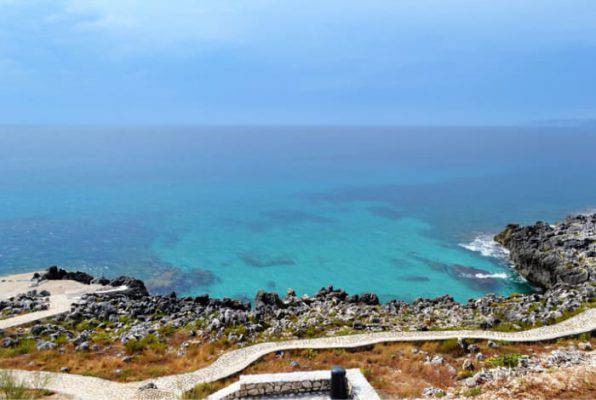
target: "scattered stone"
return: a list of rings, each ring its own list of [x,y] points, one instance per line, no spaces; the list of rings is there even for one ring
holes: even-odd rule
[[[155,383],[151,382],[148,383],[138,388],[140,389],[137,390],[142,391],[152,389],[157,389],[157,387]]]
[[[489,340],[487,344],[488,347],[492,349],[498,348],[500,346],[497,343],[491,340]]]
[[[462,365],[462,369],[466,371],[471,371],[475,370],[475,367],[473,363],[468,359],[465,359]]]
[[[590,343],[588,342],[580,342],[578,345],[578,349],[584,351],[591,351],[592,349],[592,347]]]
[[[466,352],[468,351],[468,344],[465,339],[461,338],[458,338],[457,341],[458,344],[461,349]]]
[[[443,357],[439,355],[435,355],[428,361],[427,362],[432,365],[443,365],[445,361]]]
[[[450,364],[446,364],[446,366],[445,366],[448,372],[452,375],[456,375],[457,371],[457,369],[451,365]]]
[[[433,398],[442,397],[446,395],[445,391],[439,388],[432,387],[428,387],[424,389],[422,393],[423,397],[429,397]]]
[[[40,341],[42,342],[38,342],[36,346],[37,350],[42,351],[47,350],[51,350],[57,347],[57,346],[55,343],[47,341]]]
[[[76,351],[89,351],[90,347],[88,342],[84,341],[76,347]]]
[[[470,344],[468,347],[468,351],[471,353],[478,353],[480,350],[479,346],[478,346],[474,344]]]

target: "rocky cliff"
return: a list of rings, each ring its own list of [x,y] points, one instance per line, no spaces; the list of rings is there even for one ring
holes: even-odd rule
[[[568,217],[563,221],[553,225],[541,222],[528,226],[521,226],[514,224],[508,225],[504,231],[495,236],[495,240],[509,250],[511,259],[517,272],[532,284],[542,288],[548,289],[559,283],[574,285],[596,281],[596,213],[589,215],[577,215]]]

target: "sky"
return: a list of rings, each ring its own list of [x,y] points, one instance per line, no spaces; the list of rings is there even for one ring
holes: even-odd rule
[[[592,0],[274,0],[103,0],[0,0],[0,124],[192,124],[215,125],[269,124],[308,125],[387,125],[532,124],[547,121],[596,121],[596,2]]]

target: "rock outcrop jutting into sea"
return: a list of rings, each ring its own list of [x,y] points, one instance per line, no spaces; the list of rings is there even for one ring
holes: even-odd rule
[[[510,251],[510,256],[518,273],[532,284],[547,290],[558,283],[573,285],[596,281],[596,213],[589,215],[581,215],[571,216],[553,226],[541,221],[529,226],[521,227],[515,224],[508,225],[506,229],[495,237],[495,240]]]

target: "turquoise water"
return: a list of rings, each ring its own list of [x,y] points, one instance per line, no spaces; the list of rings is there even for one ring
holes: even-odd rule
[[[432,297],[448,293],[462,301],[488,292],[506,293],[530,290],[515,275],[488,238],[510,222],[554,221],[569,213],[585,211],[596,207],[596,133],[590,129],[551,128],[61,128],[2,127],[0,137],[0,274],[13,273],[57,264],[108,276],[126,274],[145,278],[156,291],[252,298],[259,288],[285,293],[288,287],[310,295],[323,286],[334,285],[352,293],[374,291],[384,300],[395,298],[410,300],[420,296]]]

